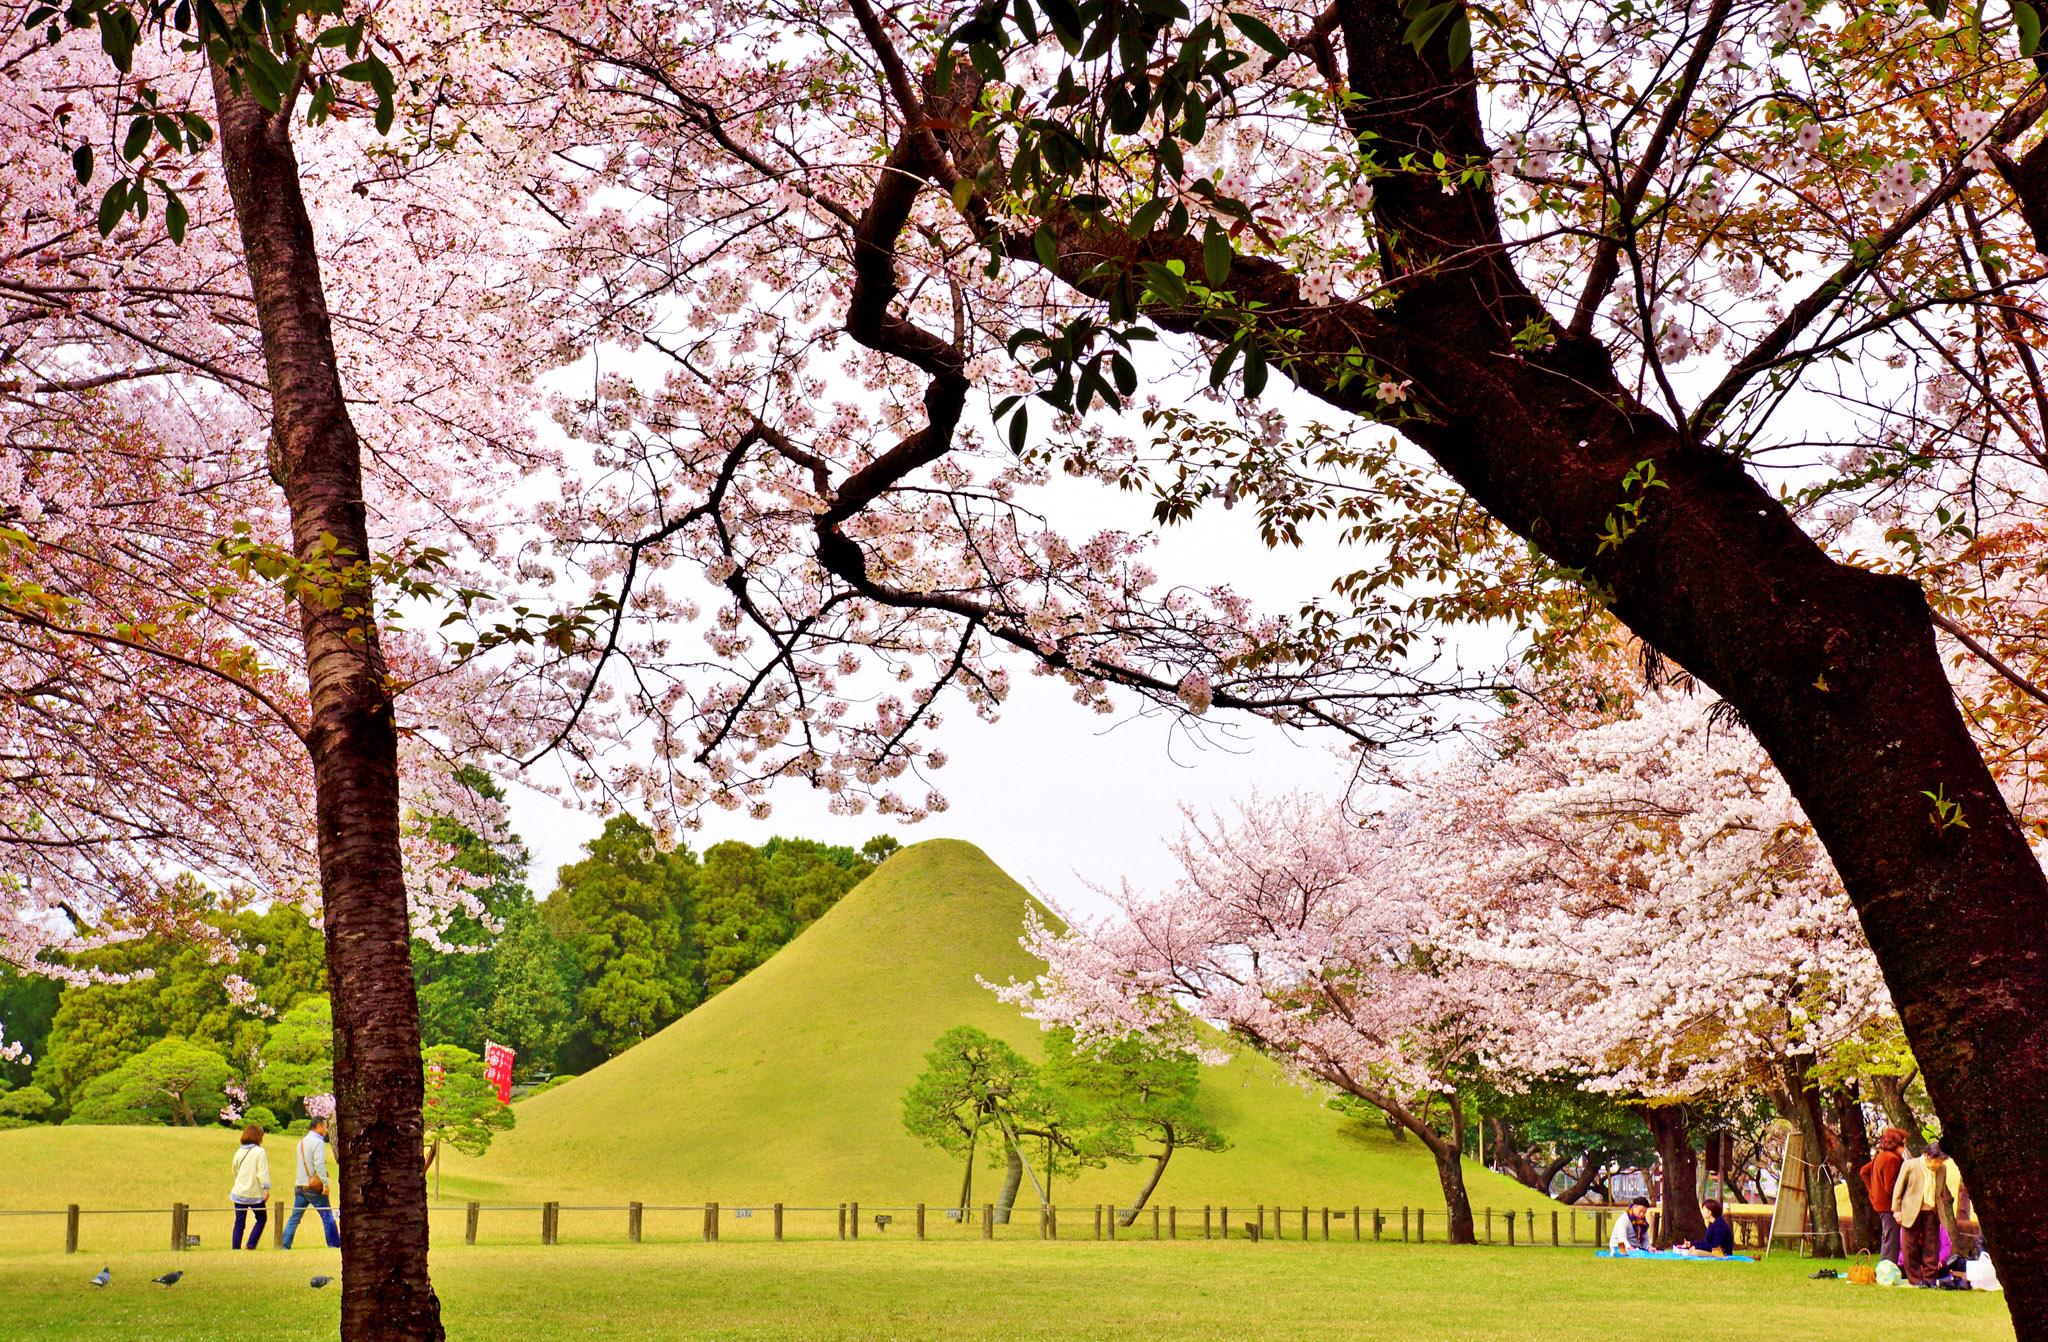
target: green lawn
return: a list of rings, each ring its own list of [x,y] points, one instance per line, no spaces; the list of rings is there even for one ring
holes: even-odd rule
[[[1788,1258],[1761,1265],[1601,1262],[1585,1251],[1251,1243],[925,1243],[869,1240],[833,1243],[448,1248],[434,1266],[452,1339],[880,1338],[1107,1339],[1261,1338],[1607,1342],[1618,1336],[1739,1338],[1798,1337],[1803,1342],[1862,1342],[1874,1336],[1936,1336],[1954,1342],[2012,1338],[2001,1297],[1868,1288],[1805,1279],[1810,1264]],[[0,1258],[0,1333],[19,1342],[253,1339],[282,1342],[333,1337],[338,1298],[307,1287],[311,1274],[334,1271],[332,1252],[302,1248],[290,1256],[202,1251],[176,1257],[188,1277],[169,1291],[148,1284],[172,1254]],[[106,1261],[114,1268],[115,1284],[102,1293],[85,1282]]]

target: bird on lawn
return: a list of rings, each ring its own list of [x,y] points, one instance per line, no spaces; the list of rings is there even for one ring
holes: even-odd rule
[[[90,1279],[92,1285],[97,1288],[104,1288],[109,1284],[111,1277],[110,1267],[105,1266]]]
[[[184,1275],[182,1271],[172,1271],[152,1279],[154,1283],[167,1287],[175,1285]]]
[[[309,1284],[316,1289],[323,1288],[334,1280],[331,1276],[320,1275],[312,1277]]]

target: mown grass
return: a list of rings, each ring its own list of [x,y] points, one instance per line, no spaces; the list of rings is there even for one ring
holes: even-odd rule
[[[1587,1251],[1308,1243],[935,1243],[891,1242],[446,1248],[433,1264],[451,1339],[593,1339],[1004,1339],[1397,1339],[1401,1342],[1608,1341],[1618,1336],[1797,1337],[1803,1342],[1858,1342],[1880,1336],[1939,1336],[1946,1342],[1996,1342],[2013,1337],[2001,1296],[1875,1289],[1806,1279],[1809,1263],[1787,1258],[1760,1265],[1601,1262]],[[201,1252],[176,1256],[188,1276],[169,1291],[147,1283],[173,1255],[41,1256],[0,1259],[0,1333],[19,1342],[208,1342],[250,1338],[279,1342],[332,1338],[339,1308],[334,1288],[310,1290],[311,1275],[335,1270],[332,1252],[304,1247],[292,1254]],[[86,1284],[104,1260],[114,1268],[114,1285],[102,1293]]]

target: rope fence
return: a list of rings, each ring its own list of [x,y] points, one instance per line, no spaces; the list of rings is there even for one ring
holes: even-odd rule
[[[1246,1242],[1444,1243],[1449,1221],[1442,1207],[1288,1204],[1148,1206],[1126,1221],[1127,1208],[1103,1204],[1017,1206],[1005,1217],[990,1202],[971,1207],[918,1203],[868,1204],[852,1201],[834,1204],[604,1203],[542,1201],[509,1203],[436,1203],[428,1208],[434,1244],[531,1245],[750,1241],[903,1240],[1232,1240]],[[46,1253],[61,1241],[66,1253],[166,1248],[179,1252],[230,1245],[233,1208],[176,1203],[169,1206],[0,1210],[0,1249]],[[1474,1232],[1479,1242],[1508,1247],[1601,1247],[1621,1208],[1474,1209]],[[1770,1212],[1730,1212],[1740,1249],[1762,1249],[1770,1240]],[[274,1202],[263,1235],[270,1247],[280,1247],[290,1202]],[[297,1234],[324,1243],[318,1210],[307,1208]]]

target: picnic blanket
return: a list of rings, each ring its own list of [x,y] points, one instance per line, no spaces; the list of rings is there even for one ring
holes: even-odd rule
[[[1596,1258],[1608,1259],[1622,1257],[1632,1261],[1639,1259],[1704,1263],[1751,1263],[1758,1260],[1748,1255],[1733,1255],[1726,1257],[1700,1256],[1671,1251],[1633,1251],[1625,1255],[1615,1255],[1611,1250],[1601,1249],[1596,1252]]]

